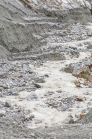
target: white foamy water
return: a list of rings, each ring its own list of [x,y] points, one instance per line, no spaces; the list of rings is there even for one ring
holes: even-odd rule
[[[85,108],[87,108],[87,104],[92,98],[91,89],[81,88],[80,89],[76,87],[76,86],[74,83],[75,80],[77,80],[77,78],[73,76],[69,73],[66,73],[59,70],[67,64],[72,63],[79,61],[88,56],[87,54],[81,53],[80,52],[80,57],[76,59],[67,60],[63,61],[54,61],[45,63],[39,68],[37,68],[33,66],[30,64],[31,69],[35,72],[40,76],[47,74],[49,75],[49,77],[45,79],[45,83],[40,83],[41,87],[41,89],[37,89],[35,92],[38,97],[38,99],[34,101],[35,100],[28,101],[27,98],[31,92],[24,91],[20,92],[18,96],[9,96],[3,99],[3,100],[0,97],[0,101],[5,101],[7,100],[11,102],[12,106],[14,104],[16,104],[22,107],[31,111],[31,113],[35,115],[35,120],[32,121],[32,123],[27,125],[29,128],[33,128],[43,126],[53,126],[60,125],[65,123],[68,116],[70,114],[75,118],[75,113]],[[86,93],[88,91],[90,92],[90,96],[88,95],[84,101],[79,103],[79,102],[74,105],[70,112],[68,111],[61,112],[53,108],[47,107],[47,106],[44,102],[46,99],[47,98],[43,95],[49,91],[53,91],[55,92],[53,96],[53,98],[56,98],[58,94],[57,94],[56,90],[62,90],[62,93],[64,97],[70,97],[74,95],[81,96],[86,96],[82,93]],[[19,101],[21,99],[24,101]],[[79,108],[76,107],[79,106]]]
[[[34,91],[38,98],[37,100],[32,100],[28,101],[27,98],[30,94],[31,92],[24,91],[20,92],[18,96],[7,96],[7,97],[2,99],[0,96],[0,101],[6,102],[4,101],[10,101],[12,105],[16,104],[19,106],[28,110],[30,110],[30,113],[35,115],[35,119],[33,120],[31,124],[28,124],[27,127],[32,128],[48,126],[55,126],[60,125],[66,123],[68,115],[72,115],[75,120],[75,113],[79,112],[79,111],[84,109],[88,107],[88,102],[91,102],[92,100],[92,89],[90,88],[77,88],[74,82],[78,80],[76,77],[72,76],[72,74],[70,73],[66,73],[62,71],[60,71],[61,69],[62,68],[66,66],[67,64],[74,63],[81,61],[87,57],[90,57],[90,52],[86,53],[85,52],[81,52],[79,57],[74,59],[65,60],[57,61],[48,61],[38,68],[30,64],[31,69],[35,72],[40,76],[44,76],[46,74],[50,77],[46,78],[44,83],[39,83],[41,86],[41,88]],[[75,95],[81,97],[85,97],[84,101],[80,102],[76,102],[71,109],[71,111],[64,111],[62,112],[57,110],[57,109],[49,107],[43,102],[45,102],[47,98],[43,96],[49,91],[53,91],[55,93],[51,96],[57,101],[60,101],[56,98],[58,98],[58,94],[57,91],[60,90],[62,91],[61,98],[64,97],[71,97]],[[83,94],[87,92],[89,92],[89,95],[85,95]],[[88,40],[85,41],[92,41],[91,38]],[[82,79],[79,81],[83,82],[84,80]],[[21,98],[24,101],[20,101]],[[82,41],[74,43],[79,43]],[[67,43],[64,44],[67,45]],[[90,107],[92,107],[91,104]]]

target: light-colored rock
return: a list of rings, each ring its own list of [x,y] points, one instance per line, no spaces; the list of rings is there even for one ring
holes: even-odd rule
[[[74,123],[74,120],[72,115],[70,114],[64,119],[63,123],[67,124],[71,124]]]
[[[4,110],[0,110],[0,117],[5,116],[5,112],[6,113]]]

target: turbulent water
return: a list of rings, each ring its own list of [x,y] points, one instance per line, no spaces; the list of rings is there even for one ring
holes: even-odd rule
[[[60,127],[66,124],[72,124],[82,120],[92,107],[92,53],[92,25],[91,6],[90,1],[65,1],[61,0],[49,1],[41,1],[37,0],[33,1],[29,0],[28,4],[32,4],[33,7],[37,9],[40,13],[36,13],[34,9],[31,9],[21,1],[8,0],[4,0],[0,2],[0,43],[0,106],[0,110],[4,110],[4,117],[9,119],[21,126],[24,125],[29,128],[48,128],[53,127],[55,131],[56,126]],[[10,108],[5,106],[5,101],[11,104]]]

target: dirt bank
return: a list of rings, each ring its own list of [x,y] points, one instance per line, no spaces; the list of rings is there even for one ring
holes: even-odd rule
[[[0,135],[1,139],[5,138],[6,139],[15,138],[13,139],[22,139],[28,138],[39,139],[91,139],[92,137],[92,93],[92,27],[92,17],[90,9],[91,4],[86,1],[73,1],[70,5],[67,1],[43,1],[35,0],[34,2],[30,1],[29,3],[33,5],[40,13],[36,13],[33,8],[32,10],[26,5],[20,1],[16,0],[4,0],[0,2],[0,71]],[[86,72],[84,72],[86,68]]]
[[[1,51],[0,54],[0,58],[6,58],[12,53],[30,50],[33,49],[40,49],[41,46],[47,45],[47,41],[46,41],[44,36],[42,36],[42,33],[52,30],[59,29],[59,30],[63,28],[61,24],[61,22],[66,23],[65,25],[65,27],[67,23],[68,25],[68,21],[73,22],[74,20],[77,22],[84,22],[89,21],[91,20],[91,16],[89,8],[79,8],[67,10],[60,10],[56,8],[57,9],[52,10],[52,8],[41,6],[39,7],[38,5],[39,14],[36,14],[34,10],[30,10],[29,8],[25,8],[25,6],[21,4],[23,3],[18,3],[18,1],[14,1],[10,2],[9,0],[6,2],[5,0],[1,2],[0,3],[0,14],[1,12],[0,21],[0,46],[3,52],[3,55]]]

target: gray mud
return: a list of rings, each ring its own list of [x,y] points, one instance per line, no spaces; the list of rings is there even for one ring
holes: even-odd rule
[[[40,10],[40,13],[38,14],[28,8],[25,8],[21,3],[21,5],[16,2],[18,1],[11,1],[13,2],[8,1],[6,2],[5,0],[0,2],[0,16],[0,46],[3,52],[4,53],[0,52],[0,58],[5,58],[12,54],[12,53],[21,52],[26,50],[27,51],[34,49],[39,49],[47,44],[46,37],[46,36],[47,32],[51,32],[51,30],[55,30],[55,31],[63,29],[72,22],[87,22],[91,20],[91,16],[90,11],[89,9],[85,7],[83,8],[72,9],[63,11],[59,10],[57,10],[53,11],[48,9],[50,8],[38,7],[38,10]],[[65,24],[61,24],[62,21]],[[49,37],[49,35],[47,35],[48,39]],[[35,21],[35,25],[34,23]],[[44,36],[43,34],[44,32]]]
[[[62,125],[58,127],[46,128],[34,129],[30,130],[22,126],[20,126],[16,124],[11,121],[10,121],[5,118],[1,118],[0,121],[0,138],[2,139],[6,138],[4,139],[11,139],[9,138],[17,139],[15,138],[20,139],[26,139],[24,138],[30,139],[28,138],[33,139],[74,139],[72,138],[79,139],[91,139],[92,137],[92,123],[84,125],[80,124],[70,125]]]
[[[2,100],[8,96],[18,96],[18,92],[25,90],[29,92],[34,91],[42,86],[38,83],[44,83],[45,79],[49,78],[48,74],[44,75],[45,76],[40,76],[29,68],[30,64],[36,68],[43,66],[43,63],[46,63],[46,61],[55,61],[62,60],[63,63],[68,60],[75,59],[79,58],[80,53],[90,53],[91,55],[92,49],[92,44],[89,40],[92,36],[92,32],[85,26],[92,22],[92,18],[90,9],[84,7],[67,10],[63,10],[55,8],[53,12],[52,7],[46,6],[35,6],[35,8],[41,13],[37,14],[33,10],[22,4],[18,4],[18,2],[14,0],[10,1],[11,0],[4,0],[0,2],[0,60],[1,58],[0,65],[0,97]],[[4,109],[1,111],[0,122],[0,139],[24,139],[26,138],[37,139],[92,139],[92,111],[90,108],[88,114],[83,117],[78,119],[75,123],[71,124],[67,123],[66,125],[56,126],[50,127],[46,126],[42,128],[28,129],[25,125],[33,120],[33,115],[30,119],[25,117],[30,113],[30,111],[23,109],[16,104],[12,106],[9,103],[7,107],[4,102],[0,102],[0,110]],[[60,107],[59,111],[69,111],[70,107],[71,109],[77,100],[76,101],[76,96],[69,97],[65,98],[61,95],[61,101],[63,105],[55,102],[55,99],[51,100],[49,98],[53,96],[53,92],[46,92],[46,95],[43,97],[46,97],[46,104],[53,109]],[[76,63],[68,64],[63,68],[64,72],[68,72],[75,76],[85,67],[92,65],[92,58],[88,58]],[[38,99],[35,93],[28,96],[28,101]],[[87,83],[84,88],[89,87]],[[79,43],[74,45],[74,41]],[[59,94],[63,91],[58,91]],[[90,81],[90,82],[92,86],[92,81]],[[21,98],[20,101],[24,101]],[[92,72],[90,70],[90,75]]]

